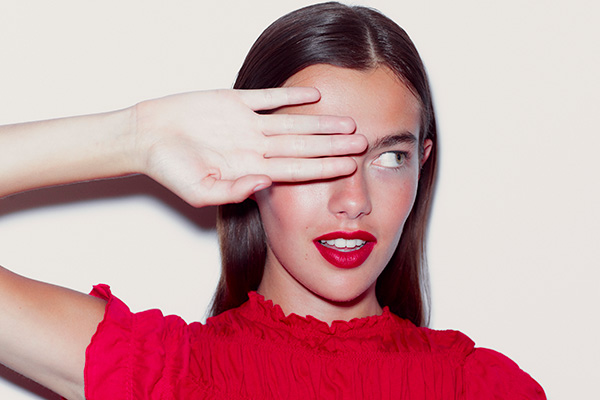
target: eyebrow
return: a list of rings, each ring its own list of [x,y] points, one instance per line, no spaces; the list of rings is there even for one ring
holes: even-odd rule
[[[391,147],[398,144],[413,144],[417,142],[417,139],[415,135],[408,131],[402,133],[387,135],[378,139],[372,144],[368,146],[368,151]]]

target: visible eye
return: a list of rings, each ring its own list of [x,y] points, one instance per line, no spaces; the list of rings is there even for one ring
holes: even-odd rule
[[[402,166],[406,161],[408,156],[405,152],[397,151],[387,151],[389,152],[382,153],[374,162],[375,165],[380,166],[386,168],[398,168]]]

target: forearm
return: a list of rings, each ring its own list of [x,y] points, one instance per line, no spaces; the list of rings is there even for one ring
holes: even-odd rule
[[[102,178],[120,176],[137,172],[137,160],[135,154],[135,108],[129,108],[123,110],[99,114],[4,126],[0,127],[0,197],[32,189],[48,186]]]

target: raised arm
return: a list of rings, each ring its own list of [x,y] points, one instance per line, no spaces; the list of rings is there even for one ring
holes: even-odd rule
[[[102,320],[105,304],[102,300],[64,288],[25,278],[0,267],[0,362],[10,368],[49,388],[68,399],[84,399],[83,373],[85,360],[85,351],[98,324]]]
[[[351,157],[331,157],[360,153],[366,146],[366,140],[360,135],[347,135],[356,129],[351,119],[330,116],[270,115],[259,114],[254,111],[273,109],[286,105],[313,102],[319,99],[318,90],[310,88],[280,88],[267,90],[245,91],[226,90],[186,93],[143,102],[131,108],[107,113],[0,127],[0,197],[39,187],[138,173],[147,174],[173,191],[195,207],[243,201],[258,187],[268,186],[274,181],[300,181],[335,177],[351,173],[356,167]]]
[[[102,114],[75,117],[5,126],[0,127],[0,197],[32,189],[59,184],[69,183],[92,179],[123,175],[135,172],[135,163],[131,156],[133,138],[132,129],[135,125],[135,108]]]
[[[144,102],[127,109],[107,113],[0,127],[0,197],[40,187],[140,173],[147,174],[170,189],[192,205],[200,206],[242,201],[256,191],[277,181],[297,181],[328,178],[351,173],[357,167],[350,155],[362,152],[367,144],[363,136],[349,134],[356,129],[351,119],[339,117],[259,114],[254,111],[274,109],[285,105],[318,101],[319,93],[313,89],[288,88],[256,91],[219,91],[187,93]],[[104,312],[104,304],[101,300],[66,289],[24,278],[0,267],[0,362],[70,399],[84,399],[83,374],[86,348]]]

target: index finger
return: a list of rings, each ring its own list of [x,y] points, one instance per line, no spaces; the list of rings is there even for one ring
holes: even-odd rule
[[[264,110],[270,110],[289,105],[296,105],[317,102],[320,98],[320,93],[316,88],[310,87],[282,87],[280,88],[258,89],[248,89],[236,90],[243,103],[255,111]]]

